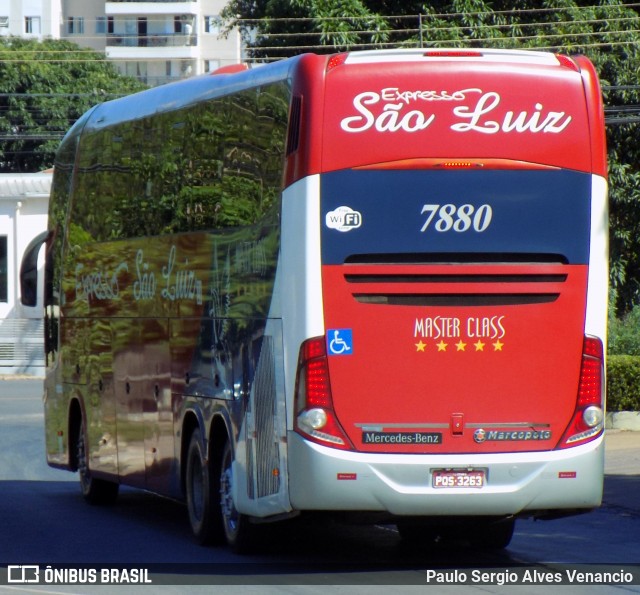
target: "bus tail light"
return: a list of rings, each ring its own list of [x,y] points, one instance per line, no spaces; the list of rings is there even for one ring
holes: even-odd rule
[[[575,410],[571,422],[560,443],[559,447],[564,448],[578,445],[593,439],[603,431],[604,421],[604,392],[603,388],[604,368],[604,353],[602,341],[594,337],[585,337],[582,358],[579,384]]]
[[[580,68],[572,58],[568,56],[560,54],[556,54],[556,57],[560,65],[564,67],[569,68],[577,72],[580,72]]]
[[[326,71],[328,72],[341,65],[344,64],[348,56],[348,53],[340,53],[334,55],[330,57],[327,63]]]
[[[329,370],[324,337],[318,337],[307,340],[303,343],[300,350],[296,383],[295,410],[295,431],[312,441],[323,445],[341,449],[352,449],[353,447],[340,425],[333,409],[333,403],[330,385]]]
[[[424,57],[433,58],[483,58],[483,53],[479,51],[470,50],[466,50],[431,50],[424,53]]]

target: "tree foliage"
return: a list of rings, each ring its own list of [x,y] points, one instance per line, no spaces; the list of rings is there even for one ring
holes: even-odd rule
[[[638,78],[640,70],[640,18],[636,9],[612,0],[434,0],[426,3],[409,0],[230,0],[224,14],[229,26],[238,26],[244,32],[251,56],[262,61],[310,51],[321,53],[377,47],[495,47],[521,49],[542,49],[570,54],[583,53],[593,61],[599,73],[604,92],[609,156],[611,279],[617,298],[615,304],[618,315],[627,312],[640,302],[640,90]]]
[[[93,105],[112,97],[130,93],[144,88],[137,80],[119,75],[114,66],[105,60],[103,56],[66,41],[56,40],[41,41],[11,37],[0,39],[0,172],[28,172],[41,170],[52,166],[55,151],[62,136],[81,114]]]
[[[239,27],[244,36],[253,58],[258,59],[284,58],[299,54],[307,48],[312,47],[317,51],[334,51],[334,47],[348,47],[365,45],[372,47],[388,40],[385,19],[370,9],[360,0],[232,0],[222,12],[230,27]]]

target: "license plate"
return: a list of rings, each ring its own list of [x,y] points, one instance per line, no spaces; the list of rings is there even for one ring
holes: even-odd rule
[[[432,484],[433,488],[483,488],[485,484],[485,474],[484,470],[434,470],[432,473]]]

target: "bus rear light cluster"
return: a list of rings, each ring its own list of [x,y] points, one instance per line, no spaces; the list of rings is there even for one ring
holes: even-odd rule
[[[436,50],[434,51],[429,51],[424,54],[424,57],[435,58],[483,58],[483,53],[479,51],[465,50]]]
[[[341,54],[336,54],[330,57],[327,64],[326,70],[328,72],[333,69],[340,65],[344,64],[348,56],[348,53],[339,53]]]
[[[295,430],[304,437],[314,442],[339,449],[353,449],[352,445],[340,425],[334,412],[329,375],[329,370],[324,337],[317,337],[305,341],[300,348],[296,385]]]
[[[559,54],[556,54],[556,57],[560,65],[564,67],[569,68],[577,72],[581,71],[577,63],[572,59],[568,56]]]
[[[603,388],[604,366],[604,354],[602,341],[594,337],[585,337],[584,344],[576,406],[572,420],[560,444],[560,448],[574,446],[588,441],[598,436],[603,431],[604,413],[604,393]]]

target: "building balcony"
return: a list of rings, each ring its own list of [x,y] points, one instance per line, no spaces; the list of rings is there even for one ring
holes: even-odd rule
[[[124,60],[145,61],[197,59],[199,56],[199,48],[196,46],[157,46],[153,47],[149,46],[122,46],[107,46],[105,49],[106,58],[110,60]]]
[[[106,45],[108,48],[115,47],[134,47],[151,48],[158,47],[162,48],[191,47],[197,46],[197,35],[190,35],[181,33],[175,34],[150,34],[143,36],[136,34],[108,34],[106,40]]]
[[[116,0],[110,0],[105,3],[105,14],[109,16],[143,14],[198,14],[198,3],[192,0],[170,0],[172,1],[161,0],[156,2],[150,1]]]

